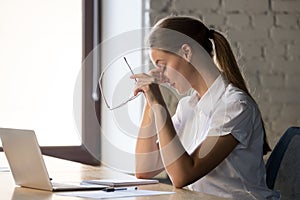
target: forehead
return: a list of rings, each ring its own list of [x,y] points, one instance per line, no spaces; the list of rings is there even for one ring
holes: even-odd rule
[[[151,48],[150,51],[150,57],[153,62],[156,62],[158,60],[165,60],[177,57],[175,54],[171,53],[170,52],[155,48]]]
[[[162,57],[168,56],[168,53],[162,50],[155,48],[151,48],[150,53],[151,58]]]

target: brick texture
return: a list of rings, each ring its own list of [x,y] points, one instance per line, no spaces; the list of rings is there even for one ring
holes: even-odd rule
[[[249,88],[257,102],[261,110],[266,126],[269,143],[273,147],[286,129],[290,126],[300,126],[300,0],[209,0],[149,0],[151,2],[149,12],[151,23],[152,24],[160,18],[174,13],[194,16],[203,20],[206,25],[213,25],[217,29],[223,32],[231,44],[234,52],[238,54],[237,57]],[[164,96],[172,113],[174,114],[178,99],[164,91]]]

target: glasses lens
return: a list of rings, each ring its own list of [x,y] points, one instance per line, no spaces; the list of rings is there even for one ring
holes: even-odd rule
[[[112,109],[117,108],[125,104],[129,101],[134,99],[135,98],[133,94],[133,92],[135,88],[135,81],[129,77],[133,74],[132,73],[126,65],[123,58],[119,59],[110,65],[106,67],[102,73],[99,81],[99,85],[102,93],[102,95],[106,102],[109,109]],[[135,71],[139,71],[141,70],[135,69],[132,70]]]

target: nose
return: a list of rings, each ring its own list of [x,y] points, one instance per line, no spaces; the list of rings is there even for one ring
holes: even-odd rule
[[[162,78],[163,82],[168,83],[170,82],[170,79],[168,77],[168,71],[166,67],[165,66],[161,72],[161,80]]]

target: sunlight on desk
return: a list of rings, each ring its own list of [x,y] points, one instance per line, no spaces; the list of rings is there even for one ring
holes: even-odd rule
[[[115,171],[106,167],[95,167],[73,162],[50,157],[44,156],[47,168],[48,168],[50,177],[56,180],[66,182],[86,180],[95,179],[134,179],[135,177]],[[11,172],[0,172],[0,199],[3,200],[52,200],[75,199],[77,200],[86,198],[73,197],[69,197],[61,196],[56,193],[39,190],[24,188],[16,186],[13,179]],[[169,185],[160,183],[156,184],[138,186],[138,190],[147,190],[167,192],[176,192],[172,194],[157,195],[155,196],[149,196],[131,197],[119,198],[122,200],[144,199],[171,200],[191,200],[195,199],[216,200],[224,199],[217,197],[196,192],[189,191],[184,189],[176,189]],[[0,151],[0,167],[8,167],[8,165],[4,153]]]

